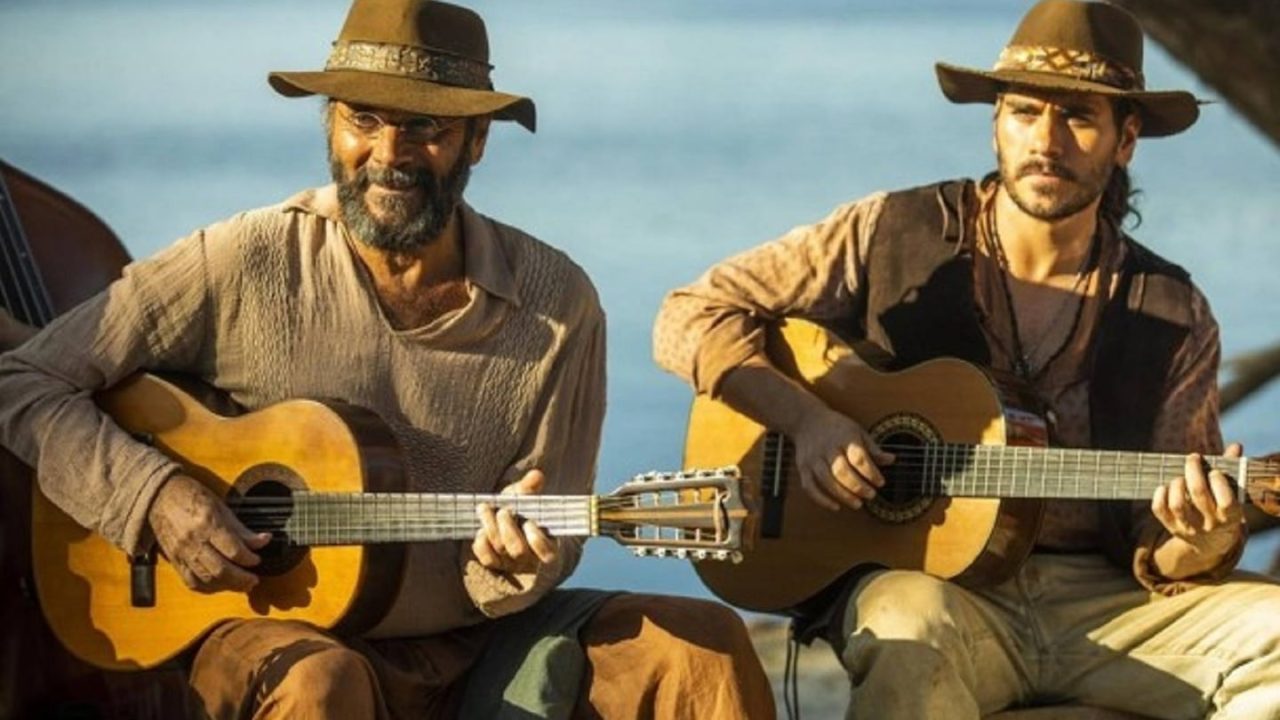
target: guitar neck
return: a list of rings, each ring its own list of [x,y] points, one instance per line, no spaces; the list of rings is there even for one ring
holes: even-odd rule
[[[296,492],[285,498],[254,497],[243,499],[236,505],[236,513],[251,529],[281,533],[294,545],[341,545],[471,539],[481,527],[476,508],[483,503],[495,508],[510,508],[521,517],[532,520],[555,536],[590,536],[599,534],[598,503],[608,499],[589,496],[519,496],[488,494],[378,493],[332,493]]]
[[[1158,487],[1184,474],[1186,455],[1080,449],[944,444],[886,447],[898,456],[889,470],[922,494],[970,497],[1135,500],[1149,499]],[[1276,462],[1217,456],[1204,456],[1208,468],[1219,470],[1235,479],[1243,495],[1250,476],[1275,475]]]

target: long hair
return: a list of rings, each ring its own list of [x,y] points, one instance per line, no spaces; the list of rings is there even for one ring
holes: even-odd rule
[[[1116,166],[1112,171],[1110,178],[1103,192],[1099,208],[1100,216],[1117,228],[1121,228],[1130,215],[1134,218],[1131,228],[1137,228],[1142,223],[1142,216],[1135,206],[1134,201],[1142,192],[1133,187],[1127,167]],[[1133,103],[1125,99],[1117,99],[1112,102],[1113,115],[1117,132],[1121,131],[1127,118],[1136,112]]]
[[[1108,222],[1118,229],[1122,229],[1125,222],[1131,215],[1134,219],[1130,228],[1137,228],[1142,223],[1142,216],[1135,206],[1134,200],[1141,194],[1141,190],[1134,188],[1127,167],[1115,166],[1104,189],[1099,206],[1099,213],[1103,220]],[[1133,103],[1125,98],[1112,100],[1113,116],[1117,133],[1122,131],[1126,119],[1137,111]],[[998,169],[984,177],[982,181],[984,185],[999,178]],[[998,112],[999,100],[997,100],[995,113]]]

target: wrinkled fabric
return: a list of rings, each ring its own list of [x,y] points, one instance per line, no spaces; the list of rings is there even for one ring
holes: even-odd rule
[[[1280,636],[1273,630],[1280,607],[1280,586],[1272,579],[1239,572],[1226,584],[1193,588],[1172,598],[1151,594],[1099,555],[1033,555],[1008,582],[974,591],[918,572],[885,571],[863,579],[843,613],[842,641],[836,649],[853,682],[850,718],[974,720],[1010,706],[1049,704],[1066,700],[1166,720],[1272,720],[1280,706]]]
[[[549,612],[538,606],[496,621],[423,638],[353,641],[349,648],[327,634],[299,622],[239,621],[223,624],[210,635],[192,661],[191,684],[214,720],[325,717],[362,717],[399,720],[464,717],[524,720],[531,718],[707,718],[772,720],[776,715],[768,682],[738,614],[715,603],[687,598],[558,590],[547,598]],[[573,668],[523,662],[542,647],[544,660],[569,661]],[[543,641],[573,635],[581,644]]]
[[[839,207],[817,223],[797,227],[775,240],[736,255],[713,266],[693,283],[670,292],[664,300],[653,331],[653,355],[660,366],[691,383],[699,393],[715,395],[725,374],[749,360],[764,358],[764,324],[789,316],[839,324],[856,313],[859,295],[869,281],[866,270],[887,194],[877,193]],[[1216,375],[1220,354],[1218,326],[1202,293],[1192,292],[1192,329],[1174,361],[1170,382],[1153,428],[1150,451],[1219,453],[1223,446],[1220,432]],[[1103,223],[1098,234],[1103,245],[1098,266],[1082,280],[1086,295],[1079,329],[1062,353],[1041,372],[1030,388],[1045,404],[1053,420],[1054,445],[1087,448],[1090,439],[1088,353],[1104,304],[1117,291],[1125,247]],[[984,328],[994,370],[1013,372],[1011,314],[999,283],[997,263],[984,251],[985,231],[976,213],[963,236],[968,239],[975,261],[975,299],[985,318]],[[1134,537],[1117,539],[1135,547],[1132,562],[1133,575],[1148,588],[1173,595],[1201,582],[1219,579],[1231,571],[1243,551],[1244,536],[1216,568],[1190,581],[1170,581],[1155,572],[1149,561],[1152,547],[1163,539],[1162,528],[1144,501],[1134,504]],[[1091,501],[1047,500],[1046,517],[1036,544],[1057,551],[1098,551],[1105,541],[1096,503]],[[1051,338],[1036,360],[1047,361],[1060,338]],[[992,187],[980,190],[980,203],[990,202]]]
[[[293,398],[335,399],[373,410],[387,423],[402,448],[410,491],[494,493],[532,467],[545,470],[547,494],[586,494],[592,486],[605,401],[604,317],[594,288],[584,272],[560,251],[463,206],[461,216],[468,302],[423,327],[398,332],[388,322],[338,217],[336,190],[331,186],[299,194],[285,203],[243,213],[195,232],[150,259],[134,263],[106,291],[66,314],[20,348],[0,357],[0,442],[38,469],[40,486],[47,496],[80,523],[132,553],[146,545],[146,514],[156,490],[178,467],[163,454],[124,433],[94,407],[89,394],[140,369],[180,371],[210,383],[250,410]],[[406,576],[389,614],[371,634],[381,636],[427,635],[529,607],[571,572],[580,556],[581,539],[561,539],[559,559],[535,574],[513,575],[486,570],[471,554],[469,541],[410,544]]]

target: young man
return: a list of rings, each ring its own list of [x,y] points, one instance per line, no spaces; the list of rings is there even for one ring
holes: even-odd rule
[[[604,408],[604,317],[592,283],[567,256],[520,231],[479,214],[461,200],[470,170],[483,156],[492,118],[535,129],[532,100],[491,90],[487,34],[480,16],[457,6],[424,0],[356,0],[323,71],[271,73],[270,85],[285,96],[327,95],[326,123],[333,184],[204,228],[128,271],[120,281],[0,360],[0,441],[38,469],[42,491],[77,521],[133,554],[155,543],[192,589],[250,592],[267,535],[250,532],[213,493],[168,457],[128,436],[96,408],[89,395],[142,369],[179,371],[204,379],[250,410],[295,397],[334,398],[371,409],[385,419],[403,450],[411,491],[590,494]],[[552,537],[534,522],[483,506],[482,529],[472,542],[412,545],[390,610],[366,637],[340,639],[302,623],[262,620],[224,622],[203,640],[191,661],[191,684],[210,717],[442,717],[513,712],[533,716],[772,717],[773,705],[766,680],[736,613],[703,601],[554,589],[576,566],[582,541]],[[538,641],[559,637],[570,641],[539,650],[553,660],[502,685]]]
[[[1218,328],[1203,297],[1182,270],[1139,245],[1121,231],[1130,193],[1127,169],[1140,136],[1167,136],[1188,128],[1198,116],[1197,100],[1186,92],[1145,92],[1141,72],[1141,29],[1127,12],[1095,1],[1045,0],[1030,9],[991,72],[937,65],[942,92],[954,102],[992,102],[997,171],[978,182],[956,181],[869,197],[843,206],[823,220],[723,262],[665,300],[654,331],[656,360],[667,369],[793,440],[798,478],[808,501],[834,511],[846,506],[863,512],[886,484],[882,470],[896,459],[861,427],[772,366],[765,351],[765,323],[789,316],[806,317],[880,346],[899,368],[940,356],[957,356],[999,372],[1016,374],[1047,409],[1050,435],[1057,445],[1187,453],[1221,451],[1217,404]],[[1280,706],[1280,633],[1274,621],[1280,602],[1277,586],[1231,575],[1244,543],[1241,505],[1227,476],[1205,472],[1193,453],[1181,478],[1171,479],[1146,503],[1121,509],[1094,501],[1051,501],[1035,537],[1036,550],[1009,581],[968,588],[913,570],[868,571],[850,578],[825,619],[827,632],[853,682],[850,718],[976,718],[1012,706],[1045,701],[1074,701],[1162,718],[1271,718]]]

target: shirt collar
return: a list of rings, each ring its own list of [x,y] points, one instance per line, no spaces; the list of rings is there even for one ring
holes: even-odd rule
[[[502,229],[496,222],[482,215],[464,202],[459,207],[464,250],[464,272],[469,283],[516,306],[521,304],[519,290],[506,247],[500,236]],[[336,184],[331,184],[323,187],[304,190],[287,199],[282,206],[285,211],[298,211],[314,214],[336,223],[341,223]]]

